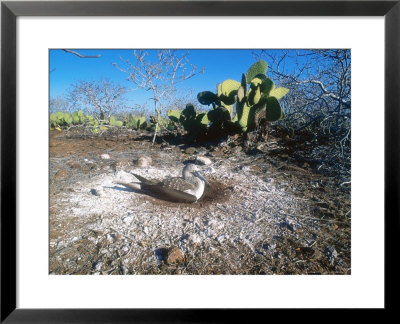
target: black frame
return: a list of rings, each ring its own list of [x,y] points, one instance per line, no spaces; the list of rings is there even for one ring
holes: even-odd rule
[[[166,322],[233,322],[244,312],[247,320],[265,315],[265,310],[237,310],[218,309],[211,312],[202,310],[173,309],[105,309],[101,310],[83,309],[16,309],[16,161],[16,17],[21,16],[385,16],[385,22],[385,310],[396,308],[394,296],[399,280],[394,266],[390,266],[391,260],[398,256],[398,243],[393,239],[398,238],[400,225],[399,216],[399,163],[400,147],[399,143],[400,71],[400,0],[390,1],[270,1],[182,1],[130,1],[118,2],[106,1],[102,2],[18,1],[5,1],[1,3],[1,243],[1,316],[0,321],[8,323],[87,323],[91,323]]]

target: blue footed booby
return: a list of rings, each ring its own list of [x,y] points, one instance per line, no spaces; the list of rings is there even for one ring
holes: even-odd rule
[[[182,174],[182,178],[178,177],[174,177],[168,178],[161,182],[154,182],[133,173],[133,174],[140,182],[128,183],[117,182],[119,184],[132,189],[140,191],[159,199],[175,202],[180,202],[191,203],[195,202],[201,198],[205,190],[205,186],[209,184],[199,171],[198,167],[194,164],[187,164],[183,169]]]

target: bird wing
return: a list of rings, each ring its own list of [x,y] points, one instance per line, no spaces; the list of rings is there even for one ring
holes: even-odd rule
[[[177,202],[192,203],[196,201],[197,200],[196,196],[187,193],[170,187],[168,187],[161,185],[153,185],[143,184],[142,187],[143,191],[156,198],[173,202]]]
[[[162,184],[164,186],[162,187],[173,189],[179,191],[195,190],[195,185],[192,183],[187,181],[182,178],[174,177],[164,180]]]
[[[134,173],[132,173],[141,183],[150,184],[156,184],[156,183],[141,176]]]

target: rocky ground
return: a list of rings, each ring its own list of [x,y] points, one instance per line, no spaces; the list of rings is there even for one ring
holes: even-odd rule
[[[77,133],[51,131],[49,174],[50,192],[49,215],[49,274],[319,274],[351,274],[351,240],[350,167],[338,160],[335,168],[329,155],[332,148],[328,143],[313,143],[307,138],[288,139],[277,133],[263,142],[256,142],[250,137],[231,137],[224,141],[197,146],[188,146],[180,139],[165,135],[151,145],[151,134],[126,131],[93,136]],[[168,176],[180,176],[184,163],[194,161],[195,156],[205,156],[212,164],[202,166],[203,173],[211,185],[201,200],[193,204],[174,203],[162,201],[120,186],[115,182],[135,180],[132,172],[150,179],[162,179]],[[143,162],[142,156],[150,158]]]

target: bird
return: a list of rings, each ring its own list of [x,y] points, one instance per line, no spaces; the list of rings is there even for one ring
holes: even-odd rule
[[[185,166],[182,171],[182,177],[170,177],[161,182],[155,182],[133,173],[133,175],[140,181],[132,183],[116,182],[119,184],[132,189],[140,191],[156,198],[173,202],[193,203],[199,200],[203,196],[206,186],[210,186],[209,182],[202,175],[197,165],[190,163]]]

